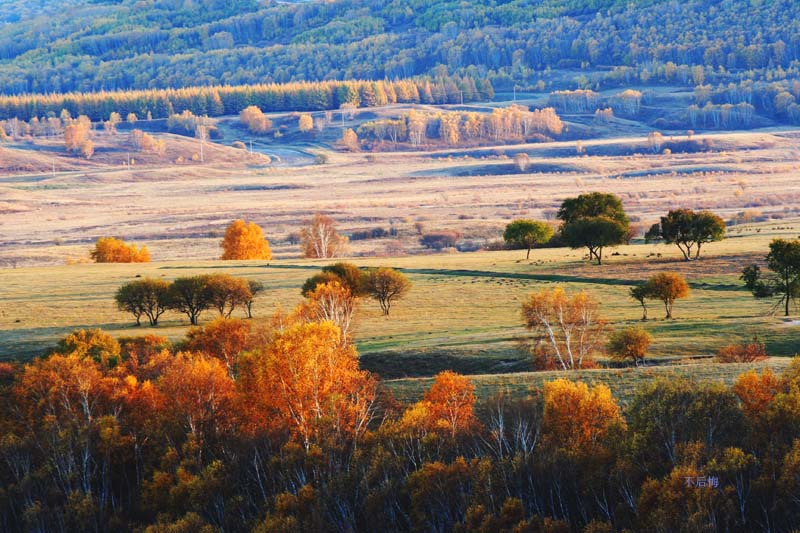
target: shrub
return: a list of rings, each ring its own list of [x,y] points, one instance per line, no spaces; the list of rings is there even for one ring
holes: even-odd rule
[[[644,359],[648,349],[652,341],[652,337],[647,331],[640,327],[630,327],[615,332],[611,334],[608,345],[608,350],[613,359],[623,361],[631,359],[637,367]]]
[[[420,240],[421,245],[428,249],[441,250],[445,248],[453,248],[460,237],[460,233],[450,230],[445,230],[425,233]]]
[[[719,350],[716,356],[716,360],[721,363],[744,363],[762,360],[768,357],[764,344],[755,339],[751,340],[753,341],[736,344],[727,345]]]
[[[145,246],[138,248],[134,245],[129,245],[122,240],[112,237],[102,237],[97,240],[94,248],[90,254],[92,259],[98,263],[129,263],[150,262],[150,254]]]

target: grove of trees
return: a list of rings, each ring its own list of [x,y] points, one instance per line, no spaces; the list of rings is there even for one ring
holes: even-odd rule
[[[675,244],[680,250],[686,261],[690,261],[692,257],[692,250],[695,246],[694,259],[699,259],[702,245],[709,242],[719,241],[724,238],[726,227],[724,220],[710,211],[695,212],[689,209],[670,210],[666,216],[662,217],[659,223],[655,224],[646,232],[645,239],[649,241],[662,240],[668,244]]]
[[[221,318],[191,332],[178,347],[157,336],[115,339],[99,330],[79,330],[61,340],[50,354],[21,365],[6,365],[0,377],[1,485],[0,523],[6,531],[108,529],[271,531],[375,530],[576,531],[645,530],[649,531],[710,530],[792,530],[800,526],[798,418],[795,406],[800,402],[800,363],[794,359],[783,375],[748,370],[730,386],[675,377],[641,383],[623,405],[606,386],[556,379],[523,395],[478,396],[472,380],[447,370],[427,382],[416,400],[400,405],[371,373],[360,369],[357,353],[331,321],[307,320],[302,314],[283,315],[265,323]]]
[[[170,309],[187,315],[192,325],[197,325],[201,313],[210,309],[216,309],[221,317],[230,318],[235,308],[243,308],[248,318],[252,318],[252,306],[255,295],[263,291],[264,287],[260,282],[238,278],[225,274],[203,274],[195,276],[178,278],[171,282],[163,280],[147,278],[139,279],[123,284],[115,293],[115,300],[119,309],[134,316],[137,326],[141,324],[141,316],[147,316],[151,326],[157,326],[159,317]]]

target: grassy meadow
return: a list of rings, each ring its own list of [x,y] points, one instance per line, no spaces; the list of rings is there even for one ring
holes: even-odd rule
[[[532,373],[530,359],[521,342],[527,337],[520,318],[520,305],[530,291],[561,284],[569,291],[588,290],[601,301],[601,315],[614,327],[640,323],[641,307],[627,295],[629,286],[656,272],[670,270],[684,273],[693,290],[689,298],[675,303],[675,320],[663,320],[663,308],[655,301],[649,307],[651,320],[643,324],[655,336],[648,369],[610,368],[573,373],[569,376],[608,384],[624,398],[639,379],[675,374],[730,381],[748,365],[719,365],[706,359],[721,346],[758,335],[774,358],[762,364],[779,369],[800,349],[800,326],[769,314],[771,303],[756,300],[745,290],[738,278],[741,267],[763,257],[772,238],[796,236],[800,231],[800,221],[783,221],[734,227],[726,241],[706,245],[701,261],[681,262],[677,248],[665,245],[632,244],[615,249],[602,267],[584,261],[582,250],[554,249],[534,250],[526,262],[524,251],[429,254],[387,258],[350,258],[360,266],[392,266],[403,270],[413,282],[413,290],[384,317],[375,301],[362,300],[357,316],[355,338],[364,367],[380,374],[401,399],[412,399],[429,384],[429,377],[446,368],[473,376],[481,396],[506,388],[518,392],[557,376],[558,372]],[[58,339],[74,329],[99,327],[118,337],[156,333],[178,341],[188,329],[187,317],[170,311],[157,328],[133,326],[133,318],[115,309],[113,295],[118,286],[141,275],[166,279],[219,271],[264,282],[267,289],[256,301],[253,311],[257,319],[268,319],[277,307],[289,310],[301,300],[300,285],[327,261],[287,259],[265,262],[180,261],[143,264],[83,264],[5,269],[0,290],[0,356],[6,360],[24,360],[47,351]],[[200,321],[210,321],[216,312],[206,311]]]

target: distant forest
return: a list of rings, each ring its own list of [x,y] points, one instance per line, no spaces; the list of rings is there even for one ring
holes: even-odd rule
[[[169,88],[203,85],[232,85],[356,79],[375,80],[454,76],[490,80],[497,90],[509,90],[515,86],[554,89],[593,89],[634,84],[677,83],[693,87],[705,84],[792,81],[800,77],[800,4],[795,0],[756,1],[752,0],[448,0],[433,2],[418,0],[341,0],[334,2],[265,2],[254,0],[6,0],[0,4],[0,91],[6,94]],[[565,77],[552,74],[563,69]]]

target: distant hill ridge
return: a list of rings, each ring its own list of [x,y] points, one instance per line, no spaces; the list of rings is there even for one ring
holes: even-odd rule
[[[0,6],[0,92],[7,94],[161,88],[219,84],[243,84],[335,79],[392,79],[423,75],[464,75],[490,79],[498,89],[532,85],[548,75],[545,69],[572,70],[585,73],[576,84],[594,84],[593,72],[617,70],[621,79],[651,82],[660,80],[658,65],[700,65],[707,69],[704,81],[774,80],[797,76],[800,53],[800,3],[793,0],[755,1],[746,0],[691,1],[663,0],[443,0],[341,0],[333,2],[266,2],[254,0],[124,0],[120,1],[34,0],[5,0]]]

